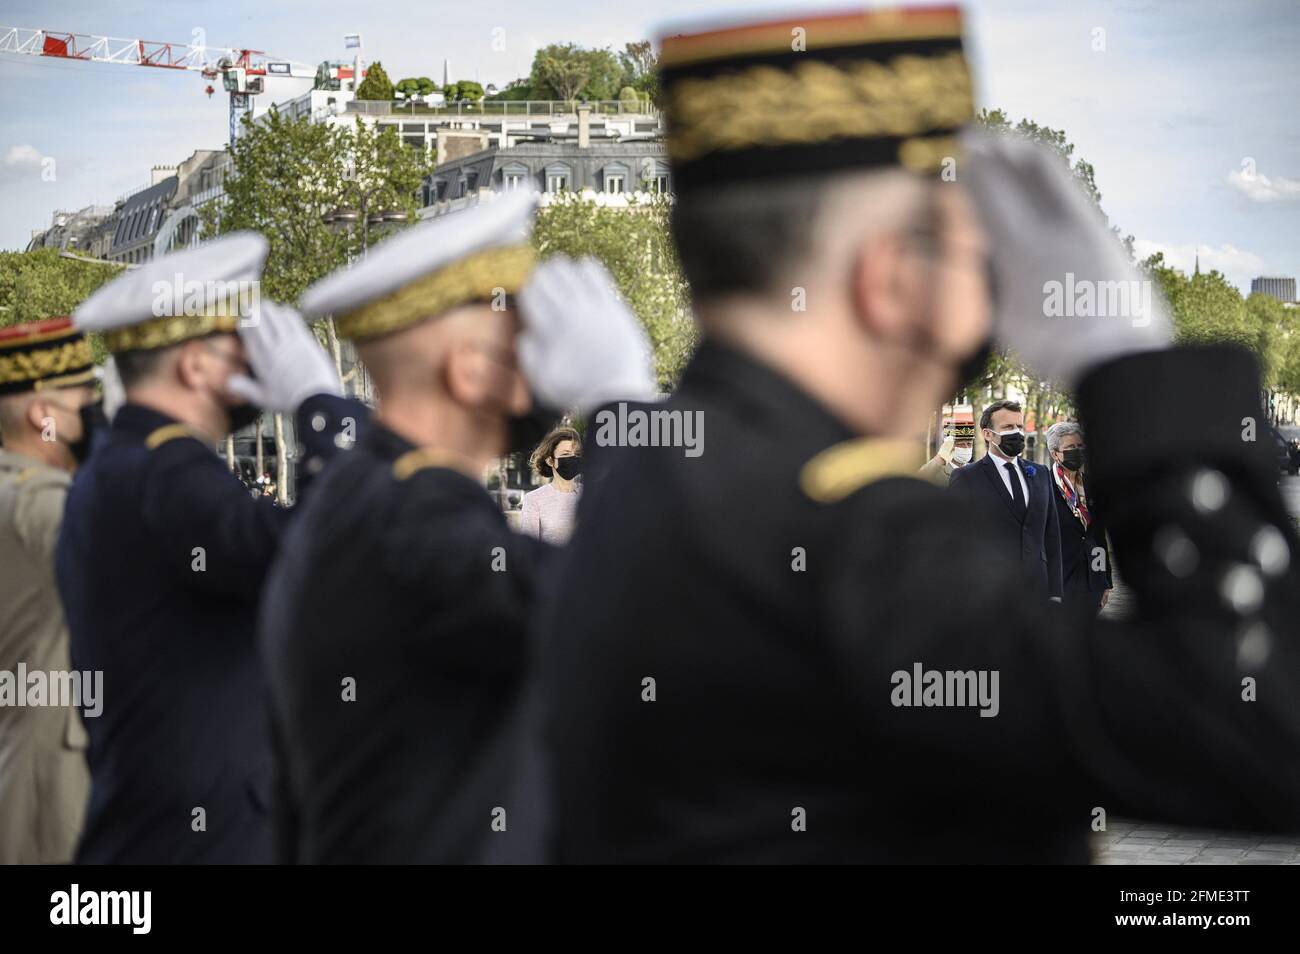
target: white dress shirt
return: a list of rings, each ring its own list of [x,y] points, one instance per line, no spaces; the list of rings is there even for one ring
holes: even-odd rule
[[[1005,465],[1009,463],[1015,463],[1014,470],[1020,481],[1024,500],[1027,507],[1029,502],[1029,487],[1021,467],[1016,462],[1001,456],[995,450],[990,450],[990,455],[994,460],[1009,497],[1015,498],[1010,481],[1011,477]]]

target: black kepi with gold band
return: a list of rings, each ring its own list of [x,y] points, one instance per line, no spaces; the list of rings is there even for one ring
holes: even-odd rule
[[[0,329],[0,397],[34,390],[44,390],[90,384],[96,378],[90,343],[69,317],[56,317]]]
[[[301,297],[300,309],[309,320],[333,316],[338,334],[346,339],[363,340],[379,337],[472,302],[491,302],[518,292],[532,271],[535,257],[528,239],[538,196],[531,191],[519,190],[494,196],[490,200],[410,228],[372,248],[360,263],[336,272],[310,286]]]
[[[817,14],[662,38],[661,75],[668,129],[667,145],[677,193],[686,195],[694,188],[744,180],[896,166],[922,173],[939,169],[944,158],[958,155],[956,132],[974,116],[971,78],[963,51],[961,14],[956,6]]]
[[[190,250],[166,255],[129,272],[100,288],[74,312],[74,322],[81,330],[102,332],[107,350],[112,354],[143,350],[156,350],[212,334],[237,332],[242,322],[257,322],[260,305],[260,279],[269,247],[265,238],[254,232],[235,232]]]

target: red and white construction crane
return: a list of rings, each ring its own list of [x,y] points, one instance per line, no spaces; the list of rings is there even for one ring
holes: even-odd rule
[[[78,33],[0,26],[0,53],[32,55],[66,60],[116,64],[197,72],[210,81],[220,76],[224,90],[230,94],[230,141],[234,142],[240,119],[253,108],[253,97],[269,93],[273,102],[293,97],[311,89],[318,79],[319,68],[277,57],[252,49],[220,48],[200,45],[117,38]],[[214,89],[209,85],[205,90],[210,96]],[[337,75],[322,78],[337,80]]]

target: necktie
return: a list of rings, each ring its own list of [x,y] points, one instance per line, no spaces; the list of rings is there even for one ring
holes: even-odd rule
[[[1014,462],[1006,462],[1003,466],[1008,470],[1014,506],[1018,514],[1023,518],[1026,512],[1026,503],[1017,471]]]

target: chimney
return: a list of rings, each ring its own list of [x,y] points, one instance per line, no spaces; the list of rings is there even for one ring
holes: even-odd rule
[[[585,100],[577,105],[578,129],[578,148],[583,149],[588,148],[590,143],[590,117],[591,107]]]

